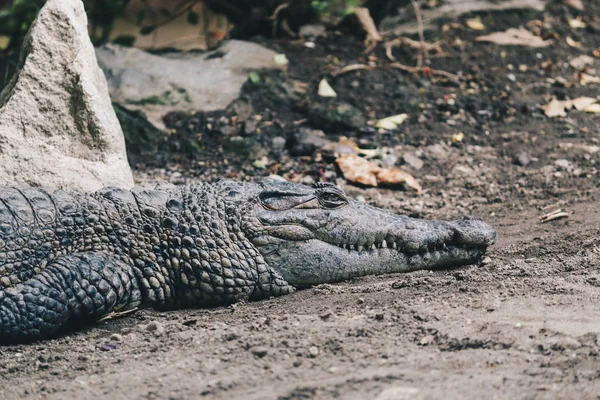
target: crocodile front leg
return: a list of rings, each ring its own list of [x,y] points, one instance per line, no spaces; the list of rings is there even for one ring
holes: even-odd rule
[[[50,262],[46,268],[29,280],[0,292],[0,343],[28,342],[48,337],[72,325],[97,320],[114,311],[123,311],[137,307],[142,302],[142,295],[132,267],[104,252],[86,252],[58,257]]]

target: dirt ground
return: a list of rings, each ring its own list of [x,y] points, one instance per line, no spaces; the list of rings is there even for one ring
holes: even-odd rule
[[[425,218],[453,218],[467,214],[480,216],[497,228],[499,239],[482,264],[448,271],[427,271],[366,278],[333,285],[322,285],[281,298],[220,308],[161,312],[142,310],[47,342],[0,348],[0,399],[81,399],[379,399],[600,399],[600,115],[571,109],[566,117],[548,118],[540,108],[555,96],[559,99],[598,95],[599,84],[580,85],[578,73],[568,62],[575,57],[600,49],[600,3],[589,1],[581,14],[557,2],[543,12],[479,13],[487,33],[523,25],[555,41],[549,48],[503,47],[473,40],[482,33],[465,28],[464,17],[427,35],[427,40],[440,39],[446,55],[430,55],[430,67],[460,75],[459,84],[439,77],[420,76],[389,68],[349,73],[333,78],[327,74],[333,69],[356,63],[388,64],[383,46],[364,56],[362,39],[332,32],[316,41],[315,49],[293,40],[267,42],[289,57],[287,72],[260,73],[260,82],[246,85],[243,99],[229,110],[211,114],[172,114],[166,120],[173,130],[158,153],[130,156],[139,183],[169,180],[179,184],[221,178],[248,179],[275,174],[306,183],[323,180],[339,182],[348,192],[378,206]],[[327,154],[318,148],[305,155],[291,155],[289,148],[300,128],[323,129],[333,142],[341,135],[352,137],[361,148],[382,149],[381,163],[398,165],[415,176],[424,188],[422,196],[395,188],[365,188],[348,184]],[[405,112],[411,117],[396,130],[387,133],[373,128],[354,128],[313,117],[316,109],[351,104],[370,120]],[[339,96],[329,101],[318,97],[314,88],[325,75]],[[415,51],[399,47],[393,51],[399,63],[415,65]],[[569,217],[541,224],[539,216],[563,208]],[[588,27],[572,30],[566,21],[580,16]],[[242,151],[229,148],[233,136],[244,144]],[[581,43],[580,49],[567,44],[566,37]],[[453,144],[451,138],[461,131],[463,140]],[[247,117],[231,121],[233,113]]]

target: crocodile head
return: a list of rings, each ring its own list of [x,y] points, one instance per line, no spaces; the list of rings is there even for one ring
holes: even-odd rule
[[[273,180],[266,180],[256,184],[234,184],[241,186],[227,188],[226,198],[239,211],[241,230],[259,251],[269,266],[279,273],[291,285],[300,287],[329,282],[336,282],[354,277],[426,269],[446,268],[475,263],[485,254],[486,248],[495,242],[496,231],[480,219],[468,217],[453,221],[431,221],[411,218],[386,211],[349,198],[337,185],[319,183],[312,187]]]

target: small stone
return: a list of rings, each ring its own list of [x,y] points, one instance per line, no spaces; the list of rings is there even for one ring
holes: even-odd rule
[[[157,321],[153,321],[146,325],[145,330],[151,332],[156,336],[160,336],[165,333],[165,329],[163,325]]]
[[[482,266],[490,264],[492,261],[492,259],[488,256],[486,256],[481,262],[481,264]]]
[[[316,346],[312,346],[308,349],[310,357],[314,358],[315,357],[319,355],[319,350]]]
[[[514,159],[514,163],[521,166],[525,167],[531,163],[532,161],[532,157],[527,152],[523,151],[522,150]]]
[[[429,335],[422,337],[419,341],[419,345],[424,346],[426,346],[433,343],[435,339],[433,335]]]
[[[251,353],[256,356],[256,357],[261,358],[265,357],[268,353],[268,349],[264,347],[260,346],[259,347],[255,347],[251,349]]]
[[[327,319],[333,314],[331,310],[327,310],[325,311],[318,316],[322,319]]]
[[[286,144],[286,139],[282,137],[276,137],[272,139],[272,147],[271,145],[272,150],[277,150],[279,151],[284,149]]]
[[[568,160],[564,159],[559,159],[554,162],[554,163],[558,168],[563,170],[567,170],[570,168],[571,164]]]
[[[409,153],[404,153],[403,158],[404,162],[409,165],[416,170],[420,170],[424,165],[424,162],[418,157],[413,154]]]
[[[123,340],[123,336],[121,334],[115,333],[110,336],[110,340],[116,342],[122,342]]]

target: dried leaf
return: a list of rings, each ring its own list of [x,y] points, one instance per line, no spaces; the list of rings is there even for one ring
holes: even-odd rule
[[[600,85],[600,77],[598,76],[592,76],[585,73],[581,73],[580,76],[580,84],[582,85],[586,85],[592,83],[599,83]]]
[[[575,41],[571,36],[567,36],[566,41],[567,44],[571,47],[577,48],[581,48],[583,43]]]
[[[0,35],[0,50],[3,50],[7,48],[10,42],[10,37],[5,35]]]
[[[588,25],[579,19],[569,19],[568,22],[569,26],[573,29],[583,29]]]
[[[473,30],[477,30],[482,31],[480,30],[485,30],[485,27],[481,20],[477,18],[466,19],[465,23],[467,27]]]
[[[336,161],[345,178],[349,181],[364,185],[376,187],[380,184],[389,185],[402,185],[414,189],[419,194],[421,194],[422,188],[416,179],[408,173],[397,168],[382,168],[355,154],[344,154],[337,157]]]
[[[402,184],[407,187],[413,189],[420,195],[422,191],[422,187],[414,177],[408,173],[404,171],[397,168],[381,168],[376,172],[377,182],[380,184],[389,185],[393,185]]]
[[[588,106],[583,110],[586,112],[591,113],[600,114],[600,105],[599,103],[595,103]]]
[[[595,60],[591,57],[586,55],[581,55],[579,56],[574,58],[569,61],[569,64],[574,68],[578,70],[582,70],[586,67],[593,64]]]
[[[451,141],[453,143],[457,143],[462,142],[462,141],[464,138],[464,133],[462,132],[460,132],[452,136]]]
[[[544,110],[546,116],[551,118],[559,116],[564,117],[567,115],[565,109],[566,108],[571,108],[571,101],[560,101],[554,98],[551,102],[541,108]]]
[[[514,28],[510,28],[503,32],[495,32],[488,35],[480,36],[475,39],[478,41],[483,41],[495,43],[499,45],[515,45],[532,47],[537,48],[541,48],[549,46],[552,42],[551,40],[544,40],[522,27],[518,29]]]
[[[322,97],[337,97],[337,94],[329,84],[325,78],[324,78],[320,81],[318,89],[318,95]]]
[[[382,129],[391,130],[397,129],[399,125],[400,125],[408,118],[408,114],[402,113],[404,114],[400,114],[388,117],[378,120],[375,126]]]
[[[368,161],[356,155],[348,154],[344,154],[337,158],[336,162],[343,174],[345,178],[349,181],[369,186],[377,187],[377,179],[375,173],[375,171],[379,168]]]
[[[582,0],[564,0],[564,3],[569,6],[575,9],[580,11],[584,11],[584,6]]]
[[[571,103],[574,108],[580,111],[585,109],[592,104],[596,103],[597,102],[597,98],[587,97],[580,97],[575,99],[571,100]]]

